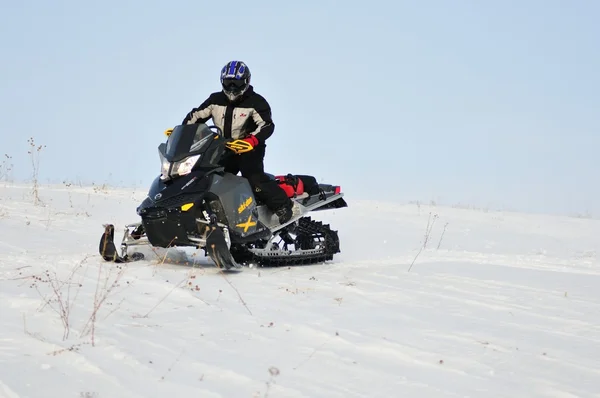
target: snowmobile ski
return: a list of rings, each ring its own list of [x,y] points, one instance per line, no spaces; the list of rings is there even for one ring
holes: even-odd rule
[[[229,270],[233,268],[242,268],[235,260],[230,251],[230,244],[226,238],[225,231],[227,231],[214,223],[205,226],[207,235],[205,248],[207,255],[211,258],[218,268]]]
[[[104,260],[117,263],[125,263],[135,261],[143,260],[145,257],[143,253],[139,252],[135,252],[130,255],[126,254],[122,256],[118,254],[116,247],[114,243],[114,225],[110,224],[104,224],[105,230],[101,237],[99,244],[99,251]]]

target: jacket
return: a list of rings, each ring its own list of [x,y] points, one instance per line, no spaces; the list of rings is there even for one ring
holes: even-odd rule
[[[231,103],[222,91],[212,93],[201,105],[191,110],[183,120],[182,124],[204,123],[212,118],[214,125],[222,129],[225,138],[242,139],[252,134],[256,137],[260,145],[264,145],[267,138],[271,136],[274,130],[274,124],[272,118],[270,106],[266,99],[259,94],[255,92],[251,84],[248,89],[242,96],[233,103]]]

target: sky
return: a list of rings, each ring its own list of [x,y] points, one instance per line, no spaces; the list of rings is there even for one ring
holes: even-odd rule
[[[161,172],[157,147],[165,139],[162,131],[180,123],[187,112],[220,88],[219,71],[229,60],[244,60],[251,70],[253,87],[271,103],[276,132],[267,142],[266,171],[273,173],[312,174],[322,182],[342,185],[348,199],[376,199],[405,202],[416,201],[557,214],[600,214],[599,154],[600,133],[600,3],[592,0],[414,1],[232,1],[225,2],[108,0],[104,2],[1,0],[0,11],[0,156],[11,155],[13,180],[31,180],[33,168],[28,153],[30,138],[44,147],[39,154],[39,181],[55,183],[106,184],[144,188]]]

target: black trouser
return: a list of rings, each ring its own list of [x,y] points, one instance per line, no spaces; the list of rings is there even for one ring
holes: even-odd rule
[[[264,171],[264,166],[265,146],[261,145],[254,148],[252,151],[240,154],[229,153],[223,160],[225,171],[237,175],[240,171],[243,178],[248,179],[257,199],[263,202],[271,211],[275,211],[285,205],[290,205],[291,203],[284,190],[279,187],[278,183],[267,176]]]

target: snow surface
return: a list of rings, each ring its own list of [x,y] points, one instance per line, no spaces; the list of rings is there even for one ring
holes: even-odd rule
[[[349,208],[315,214],[340,232],[342,252],[328,264],[293,268],[266,269],[248,268],[237,274],[221,274],[201,251],[159,251],[145,261],[119,266],[103,262],[96,251],[104,223],[111,222],[118,226],[138,220],[134,209],[145,196],[145,189],[121,189],[59,185],[39,187],[40,203],[35,203],[31,185],[0,184],[0,397],[84,397],[88,398],[145,397],[600,397],[600,220],[352,200],[352,194],[346,196]],[[425,245],[428,221],[431,228]]]

